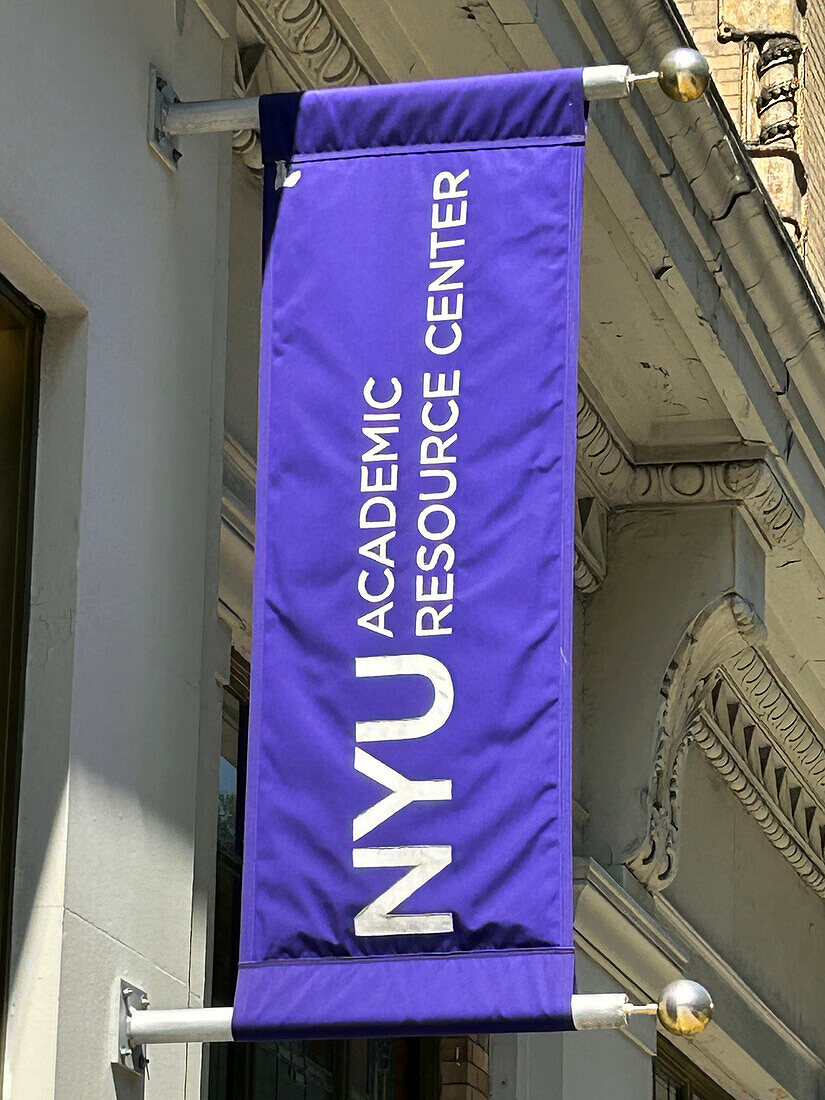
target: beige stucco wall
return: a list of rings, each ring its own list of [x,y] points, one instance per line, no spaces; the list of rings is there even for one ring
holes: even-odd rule
[[[19,1100],[97,1098],[138,1095],[126,1076],[113,1076],[115,987],[122,976],[144,987],[157,1004],[198,1004],[204,992],[206,902],[212,873],[195,859],[195,836],[215,823],[209,776],[217,767],[219,704],[215,674],[226,660],[215,611],[225,328],[229,138],[208,138],[191,145],[175,175],[152,156],[146,142],[148,71],[153,60],[186,98],[209,97],[228,89],[226,43],[192,2],[179,35],[171,2],[101,3],[15,5],[5,13],[0,45],[0,98],[3,104],[3,148],[0,157],[0,272],[47,312],[39,422],[30,645],[28,659],[9,1020],[2,1096]],[[147,1098],[197,1095],[199,1051],[165,1047],[154,1052]]]

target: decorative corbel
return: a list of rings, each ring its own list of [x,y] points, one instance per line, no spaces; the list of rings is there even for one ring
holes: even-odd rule
[[[657,719],[656,746],[651,780],[647,790],[647,828],[644,840],[625,862],[633,874],[652,892],[662,891],[673,881],[677,868],[681,797],[681,777],[687,749],[702,727],[700,709],[714,673],[722,664],[733,659],[747,647],[761,644],[765,639],[765,627],[751,604],[736,593],[728,593],[712,602],[699,613],[685,632],[668,667],[661,689],[663,698]]]

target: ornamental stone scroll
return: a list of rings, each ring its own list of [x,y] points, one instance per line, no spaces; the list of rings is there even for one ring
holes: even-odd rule
[[[688,747],[702,729],[701,708],[714,675],[720,666],[734,659],[745,649],[762,644],[765,639],[765,627],[752,605],[736,592],[730,592],[708,604],[694,619],[685,632],[668,666],[662,685],[662,701],[657,718],[656,745],[651,779],[646,792],[647,826],[645,838],[624,862],[635,877],[654,893],[665,889],[676,876],[678,858],[678,836],[681,807],[681,776]]]

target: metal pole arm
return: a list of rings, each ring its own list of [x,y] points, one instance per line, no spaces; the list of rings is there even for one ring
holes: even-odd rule
[[[259,130],[259,96],[240,99],[214,100],[183,102],[173,100],[165,104],[160,111],[159,139],[174,138],[185,135],[253,130]],[[633,86],[634,78],[629,67],[617,65],[587,68],[583,70],[583,77],[585,98],[589,100],[619,98],[628,96]]]
[[[176,139],[184,135],[254,130],[259,128],[259,97],[181,103],[170,84],[152,67],[150,71],[149,122],[148,139],[151,147],[169,167],[174,168],[181,155]],[[704,93],[710,80],[707,60],[694,49],[679,47],[666,55],[659,70],[642,74],[633,74],[628,65],[610,65],[586,67],[582,70],[584,96],[587,101],[624,98],[628,96],[637,83],[657,81],[668,96],[677,100],[696,99]]]
[[[571,999],[571,1016],[575,1030],[623,1028],[633,1015],[657,1015],[665,1028],[679,1034],[696,1034],[706,1026],[712,1016],[713,1004],[707,991],[696,983],[681,980],[665,988],[659,1001],[643,1005],[633,1005],[625,993],[573,995]],[[233,1042],[232,1024],[233,1012],[231,1007],[219,1008],[155,1010],[144,1007],[148,1002],[143,993],[124,983],[121,995],[125,1001],[126,1010],[121,1019],[121,1052],[150,1044],[201,1042]]]
[[[249,130],[259,130],[259,96],[250,98],[186,102],[174,102],[169,104],[164,113],[163,133],[169,136]]]
[[[127,1017],[126,1031],[129,1045],[133,1047],[154,1044],[229,1042],[233,1042],[232,1027],[233,1008],[219,1008],[156,1010],[150,1009],[134,1012]]]
[[[168,1010],[142,1009],[128,1013],[126,1020],[126,1044],[133,1047],[151,1044],[167,1044],[197,1042],[233,1042],[232,1026],[233,1008],[176,1009]],[[658,1007],[655,1003],[643,1006],[631,1005],[626,994],[602,994],[598,995],[574,995],[571,1002],[571,1014],[576,1030],[591,1029],[620,1028],[626,1026],[629,1016],[638,1013],[655,1014]]]
[[[175,137],[194,134],[249,130],[259,130],[259,97],[250,97],[245,99],[212,100],[189,102],[169,102],[162,113],[162,136]],[[635,81],[629,66],[616,65],[585,68],[583,72],[584,95],[586,100],[621,98],[629,95]]]

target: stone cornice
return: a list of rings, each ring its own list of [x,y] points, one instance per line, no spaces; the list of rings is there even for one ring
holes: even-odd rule
[[[322,0],[239,0],[239,7],[259,34],[264,45],[271,50],[293,76],[299,86],[320,88],[342,85],[366,84],[371,82],[370,74],[330,14]]]
[[[662,930],[690,949],[692,971],[696,972],[698,962],[713,977],[713,981],[707,983],[717,989],[723,981],[743,1010],[748,1012],[765,1027],[768,1033],[773,1033],[787,1049],[791,1056],[800,1059],[818,1074],[825,1068],[822,1059],[796,1033],[789,1025],[768,1006],[741,975],[693,926],[665,897],[659,896],[653,900],[654,910]],[[718,1044],[719,1035],[712,1026],[708,1033],[691,1040],[676,1040],[677,1045],[690,1052],[692,1058],[704,1047],[711,1067],[732,1070],[734,1063],[739,1062],[738,1070],[742,1071],[741,1049],[734,1048],[731,1052],[732,1057],[725,1057],[724,1044]],[[782,1097],[784,1090],[778,1087],[776,1081],[757,1080],[748,1081],[750,1088],[748,1095]],[[767,1076],[765,1068],[753,1061],[754,1076]]]
[[[764,1037],[775,1036],[789,1057],[798,1058],[815,1073],[822,1072],[822,1061],[766,1003],[730,963],[712,947],[682,915],[662,895],[641,904],[627,882],[615,878],[591,858],[574,858],[575,924],[576,948],[612,976],[631,997],[647,1000],[656,999],[667,983],[685,975],[704,981],[728,1012],[732,1009],[762,1026]],[[688,1042],[690,1057],[728,1089],[733,1096],[765,1097],[787,1095],[763,1066],[744,1056],[733,1038],[723,1031],[719,1020],[701,1036]]]
[[[635,474],[635,468],[617,442],[604,420],[580,387],[577,397],[577,473],[606,504],[615,504],[631,492]]]
[[[803,530],[801,512],[771,466],[762,460],[696,463],[691,462],[633,465],[616,441],[602,417],[580,389],[578,397],[577,424],[577,464],[582,481],[610,507],[635,506],[666,506],[686,504],[705,504],[727,501],[745,508],[769,548],[788,547],[801,537]]]
[[[770,839],[809,886],[820,896],[825,898],[825,732],[803,716],[799,708],[757,651],[748,648],[720,670],[705,697],[701,710],[702,722],[695,741]]]
[[[576,857],[574,861],[575,930],[581,946],[600,964],[615,968],[617,959],[621,959],[624,969],[616,975],[634,994],[648,1000],[656,998],[663,987],[686,972],[689,960],[680,945],[658,926],[654,918],[640,905],[592,858]]]
[[[287,71],[297,87],[321,88],[345,85],[370,84],[374,79],[321,0],[238,0],[238,10],[254,29],[263,64],[256,64],[252,73],[246,72],[242,55],[251,49],[248,45],[237,54],[235,92],[241,96],[274,90],[264,74],[269,59]],[[233,149],[256,177],[262,172],[260,138],[254,131],[243,131],[233,135]],[[253,75],[260,87],[252,88]]]
[[[769,548],[790,546],[802,536],[802,513],[771,466],[763,461],[700,463],[633,464],[585,394],[579,390],[577,414],[578,474],[585,487],[608,507],[714,503],[725,500],[744,507]],[[299,86],[322,87],[370,83],[378,75],[370,72],[322,0],[239,0],[239,10],[257,34],[264,51],[277,59]],[[592,592],[600,585],[605,571],[599,548],[588,545],[578,532],[575,583],[580,592]],[[257,173],[261,167],[258,136],[246,131],[234,137],[235,148],[245,163]],[[251,77],[238,62],[236,88],[239,95],[247,94]]]

